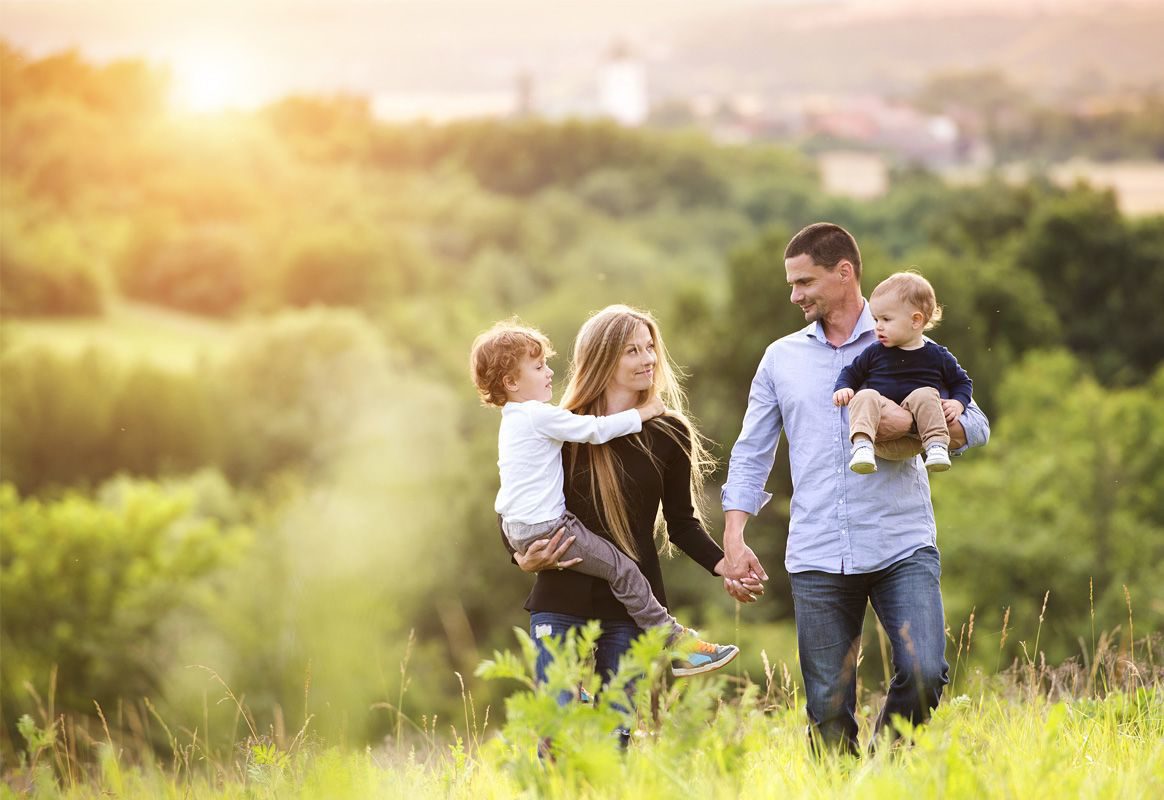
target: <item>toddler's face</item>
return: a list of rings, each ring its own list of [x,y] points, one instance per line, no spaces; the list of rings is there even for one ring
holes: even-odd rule
[[[870,309],[875,321],[875,330],[880,344],[889,347],[913,347],[921,344],[924,326],[924,317],[921,312],[897,298],[889,296],[879,296],[869,301]]]
[[[522,359],[516,376],[513,380],[513,384],[506,387],[510,394],[513,401],[520,402],[533,400],[541,402],[548,402],[552,399],[553,387],[552,380],[554,373],[546,362],[544,355],[536,358],[526,355]]]

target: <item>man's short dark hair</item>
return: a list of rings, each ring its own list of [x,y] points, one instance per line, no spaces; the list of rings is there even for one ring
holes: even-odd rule
[[[807,254],[814,264],[832,270],[843,260],[848,260],[853,266],[855,279],[859,280],[861,276],[861,256],[855,239],[847,230],[833,223],[819,222],[807,226],[797,233],[790,241],[785,250],[784,259],[788,259]]]

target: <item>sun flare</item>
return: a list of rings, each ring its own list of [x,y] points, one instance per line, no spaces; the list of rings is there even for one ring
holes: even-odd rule
[[[174,80],[171,100],[177,109],[193,113],[213,113],[235,108],[245,108],[256,104],[258,96],[253,62],[242,51],[224,46],[203,46],[187,50],[173,60]]]

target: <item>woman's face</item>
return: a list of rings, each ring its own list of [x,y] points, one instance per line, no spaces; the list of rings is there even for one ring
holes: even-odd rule
[[[654,342],[647,324],[640,322],[625,343],[617,366],[608,386],[608,390],[641,392],[649,390],[653,384],[654,368],[657,361]]]

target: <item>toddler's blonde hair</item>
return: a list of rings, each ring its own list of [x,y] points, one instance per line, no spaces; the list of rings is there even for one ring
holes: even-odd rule
[[[942,307],[938,305],[933,287],[917,270],[910,270],[894,273],[877,285],[871,294],[870,299],[883,295],[890,295],[923,314],[925,321],[924,330],[928,331],[935,327],[942,319]]]

